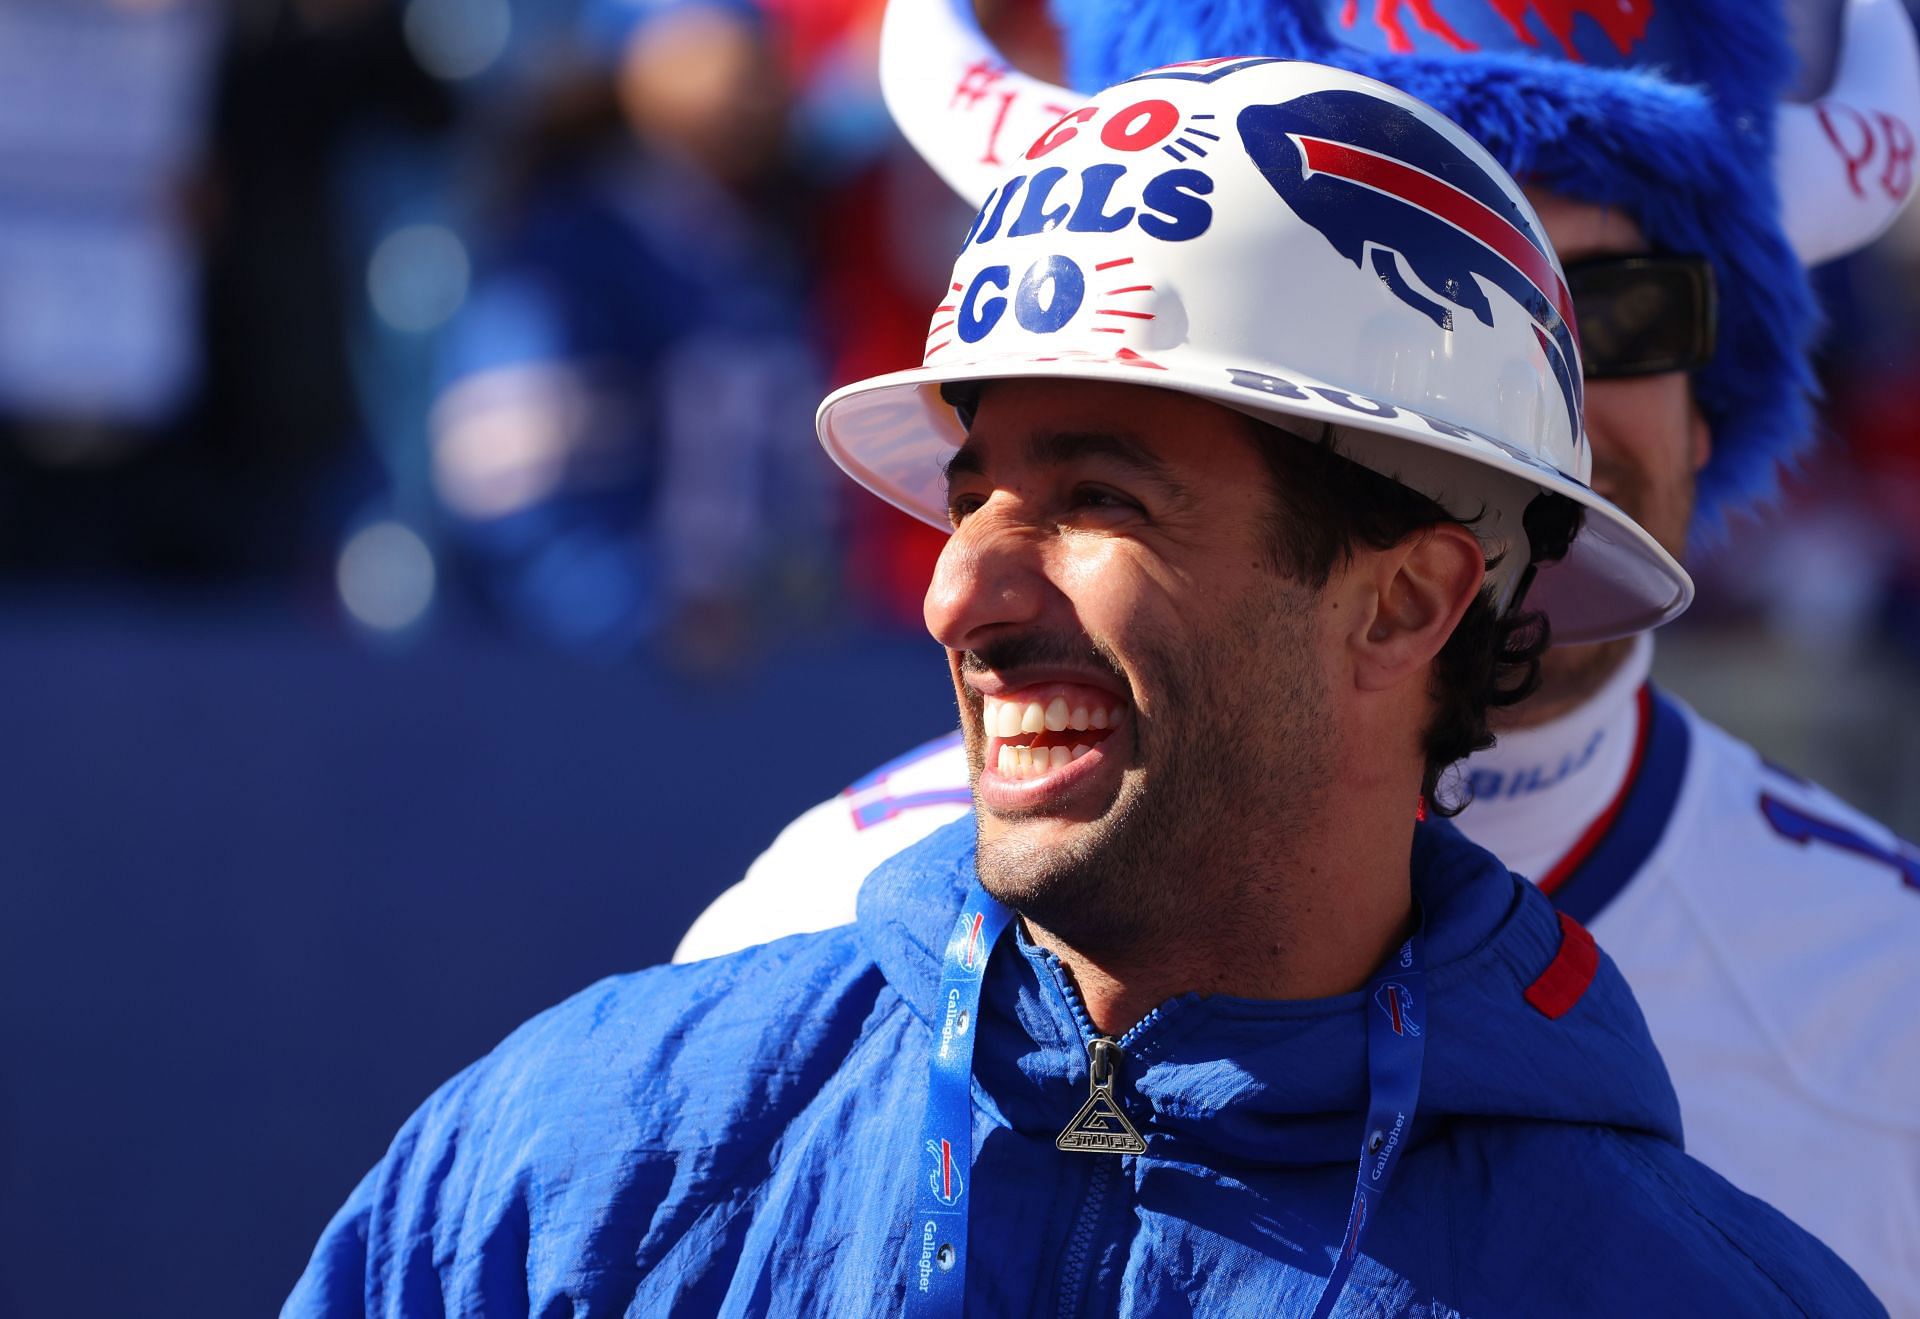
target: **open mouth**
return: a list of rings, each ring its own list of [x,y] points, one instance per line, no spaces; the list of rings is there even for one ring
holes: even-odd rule
[[[984,697],[982,711],[983,730],[987,736],[986,761],[1001,777],[1013,780],[1037,778],[1086,755],[1108,738],[1125,715],[1125,705],[1107,694],[1084,688],[1072,690],[1028,692],[1009,699]]]

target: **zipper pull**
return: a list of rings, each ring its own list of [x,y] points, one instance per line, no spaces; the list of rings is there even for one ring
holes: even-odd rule
[[[1124,1114],[1113,1093],[1120,1064],[1124,1062],[1124,1054],[1117,1042],[1109,1037],[1099,1036],[1088,1042],[1090,1096],[1073,1119],[1056,1139],[1056,1147],[1063,1151],[1125,1155],[1146,1153],[1146,1143]]]

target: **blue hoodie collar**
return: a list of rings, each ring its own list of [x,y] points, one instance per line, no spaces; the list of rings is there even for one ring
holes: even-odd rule
[[[1572,1011],[1550,1020],[1523,998],[1560,951],[1562,929],[1548,901],[1445,823],[1417,826],[1409,870],[1426,918],[1430,1038],[1420,1106],[1422,1130],[1447,1117],[1526,1118],[1628,1127],[1679,1142],[1678,1103],[1631,994],[1607,958]],[[1350,1162],[1366,1105],[1366,996],[1359,992],[1312,1001],[1188,995],[1165,1003],[1126,1036],[1122,1094],[1156,1154],[1295,1164]],[[1066,972],[1052,956],[1024,939],[1016,926],[988,965],[975,1067],[976,1099],[1005,1124],[1051,1138],[1085,1095],[1088,1025]],[[875,870],[860,895],[859,926],[867,949],[886,978],[924,1023],[936,1020],[941,953],[974,868],[974,823],[957,821]]]

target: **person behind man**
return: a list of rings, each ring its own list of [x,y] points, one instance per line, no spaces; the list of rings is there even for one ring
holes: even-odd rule
[[[1624,983],[1575,921],[1440,821],[1439,773],[1486,738],[1486,711],[1526,689],[1541,640],[1535,605],[1565,634],[1593,639],[1660,623],[1686,606],[1691,584],[1658,543],[1587,486],[1578,356],[1562,274],[1517,186],[1456,127],[1405,94],[1337,69],[1257,58],[1152,72],[1111,88],[1034,149],[1039,183],[997,187],[967,235],[919,367],[844,388],[821,405],[822,443],[869,490],[952,529],[925,604],[928,628],[946,648],[974,773],[978,815],[916,845],[867,884],[858,926],[605,982],[530,1024],[431,1098],[328,1228],[287,1313],[1285,1314],[1875,1313],[1871,1295],[1827,1249],[1681,1152],[1675,1099]],[[1178,135],[1210,145],[1183,164],[1157,150]]]
[[[819,494],[832,480],[805,441],[805,406],[818,391],[803,264],[784,217],[793,205],[784,148],[790,108],[770,19],[750,0],[587,0],[575,22],[588,67],[551,90],[501,171],[512,198],[484,249],[471,298],[451,324],[440,354],[438,394],[429,418],[433,483],[461,563],[487,605],[506,622],[555,644],[609,655],[659,647],[697,664],[722,665],[740,650],[774,564],[793,582],[824,565],[831,519]]]
[[[1913,32],[1895,4],[1857,3],[1818,22],[1796,11],[1803,93],[1826,92],[1818,106],[1772,106],[1795,57],[1780,7],[1705,3],[1626,6],[1533,42],[1477,0],[1421,8],[1431,26],[1380,27],[1391,5],[1350,14],[1307,0],[1253,6],[1057,3],[1070,64],[1090,86],[1133,68],[1225,49],[1303,56],[1370,71],[1432,101],[1534,182],[1529,191],[1567,269],[1580,323],[1595,484],[1677,555],[1770,489],[1773,464],[1805,445],[1813,310],[1802,265],[1865,244],[1907,198],[1916,84]],[[1645,638],[1553,648],[1534,696],[1494,716],[1500,743],[1465,762],[1462,828],[1597,932],[1633,985],[1680,1094],[1689,1151],[1832,1244],[1898,1313],[1920,1312],[1920,1023],[1905,1007],[1920,995],[1920,853],[1826,793],[1790,775],[1648,684],[1652,644]],[[956,734],[899,757],[800,817],[686,935],[679,961],[851,920],[860,880],[884,858],[970,809],[965,752]],[[997,181],[983,160],[1018,161],[1020,148],[1085,99],[1014,73],[943,0],[895,1],[884,46],[890,105],[913,141],[961,192],[978,197]],[[1172,151],[1209,145],[1189,134]]]

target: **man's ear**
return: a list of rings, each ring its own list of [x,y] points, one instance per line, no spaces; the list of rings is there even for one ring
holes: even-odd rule
[[[1363,690],[1388,690],[1424,670],[1444,646],[1482,586],[1485,574],[1484,551],[1475,535],[1459,523],[1440,523],[1413,534],[1391,549],[1379,553],[1368,574],[1374,605],[1363,629],[1357,629],[1350,639],[1356,680]]]

